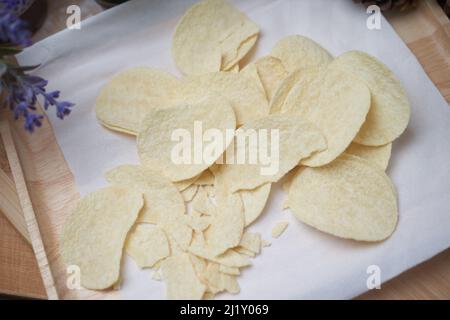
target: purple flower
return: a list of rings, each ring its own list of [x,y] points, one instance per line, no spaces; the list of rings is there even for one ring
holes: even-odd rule
[[[19,19],[14,10],[21,3],[18,1],[2,1],[0,8],[0,42],[15,45],[22,47],[28,46],[32,43],[31,38],[31,32],[27,28],[27,24],[23,21]]]
[[[43,106],[46,111],[51,106],[55,107],[57,117],[61,119],[70,114],[71,109],[75,105],[67,101],[58,101],[60,95],[59,91],[46,92],[47,80],[41,78],[37,76],[29,75],[26,73],[36,67],[21,67],[10,63],[10,60],[3,57],[20,52],[20,48],[31,44],[31,33],[26,27],[26,23],[19,19],[17,15],[19,8],[24,5],[26,0],[0,0],[0,87],[0,94],[4,88],[7,93],[4,102],[4,106],[9,108],[12,112],[16,120],[22,118],[24,119],[24,127],[28,132],[33,132],[35,128],[41,126],[44,116],[37,111],[37,101],[40,96],[43,100]]]

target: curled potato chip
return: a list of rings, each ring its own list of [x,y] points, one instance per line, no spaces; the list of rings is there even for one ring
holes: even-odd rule
[[[155,107],[170,106],[173,98],[180,87],[181,82],[173,76],[161,70],[144,67],[139,67],[126,70],[120,73],[104,86],[97,98],[95,108],[97,117],[101,124],[113,130],[135,135],[139,132],[140,123],[150,109]]]
[[[288,74],[283,64],[280,59],[271,56],[267,56],[258,59],[252,63],[248,65],[241,71],[243,75],[247,76],[255,82],[265,94],[268,101],[270,101],[278,87],[284,79]]]
[[[171,108],[153,108],[142,122],[142,126],[137,139],[138,153],[142,163],[149,168],[161,173],[173,181],[179,181],[191,178],[199,174],[206,169],[219,158],[233,138],[226,134],[226,130],[234,130],[236,124],[233,110],[227,101],[219,96],[208,96],[196,103],[179,105]],[[203,145],[203,135],[195,132],[196,123],[204,133],[208,128],[219,134],[209,143],[205,142],[205,148],[197,148]],[[213,147],[213,151],[205,156],[204,152],[208,146]]]
[[[386,170],[390,159],[392,147],[391,143],[381,146],[376,146],[374,147],[361,145],[356,143],[352,143],[346,150],[345,153],[351,154],[365,159],[378,165],[383,169]]]
[[[122,185],[135,188],[144,194],[145,204],[139,218],[139,222],[146,222],[160,225],[177,243],[181,248],[185,248],[189,245],[192,235],[192,231],[183,220],[185,216],[185,205],[182,197],[178,190],[168,179],[153,171],[142,166],[130,165],[123,165],[113,169],[106,173],[106,177],[109,182],[120,186]]]
[[[292,183],[289,193],[289,206],[297,219],[322,231],[339,237],[365,241],[380,241],[390,236],[396,227],[398,217],[396,197],[392,183],[383,170],[376,165],[354,156],[343,155],[328,165],[318,168],[310,168],[304,167],[300,168]]]
[[[270,114],[280,113],[283,106],[289,94],[293,88],[299,81],[303,75],[304,69],[297,69],[289,74],[284,79],[279,85],[270,101],[269,106]]]
[[[317,43],[309,38],[298,35],[292,35],[283,38],[277,42],[272,50],[271,55],[278,58],[282,61],[288,72],[292,72],[300,68],[305,68],[319,66],[325,66],[332,61],[332,57],[329,52],[322,47]]]
[[[310,121],[319,127],[325,136],[327,141],[327,149],[316,153],[307,159],[301,161],[302,164],[315,167],[324,165],[332,161],[345,151],[357,134],[365,120],[370,107],[370,92],[366,85],[353,75],[331,65],[326,70],[322,79],[320,72],[316,73],[322,80],[316,81],[313,80],[313,83],[321,82],[320,93],[316,91],[306,89],[308,91],[304,94],[295,96],[301,98],[289,110],[289,112],[297,115],[303,119]],[[311,95],[309,100],[309,92]]]
[[[278,114],[265,117],[248,123],[239,128],[236,132],[236,163],[221,166],[223,177],[229,187],[229,192],[234,192],[240,190],[249,190],[254,189],[268,182],[276,182],[299,163],[299,161],[308,157],[315,152],[326,149],[326,142],[320,130],[313,124],[309,122],[305,122],[301,117],[294,115]],[[254,132],[262,133],[256,146],[251,136]],[[261,154],[263,151],[267,153],[267,159],[261,159]],[[242,155],[240,161],[245,160],[242,164],[238,162],[240,153]],[[263,144],[264,137],[268,139]]]
[[[187,75],[198,74],[223,70],[227,70],[235,65],[253,46],[256,41],[259,30],[258,26],[254,23],[244,14],[231,5],[222,0],[205,0],[196,4],[189,9],[180,20],[176,28],[172,44],[172,54],[176,64],[182,73]]]
[[[183,252],[179,252],[167,258],[161,263],[161,268],[166,285],[167,296],[169,299],[182,300],[196,300],[201,299],[205,292],[206,288],[197,277],[195,270],[190,259],[189,254]]]
[[[81,272],[81,285],[86,288],[99,290],[109,288],[118,282],[123,248],[127,234],[137,218],[144,203],[142,194],[136,190],[113,186],[98,190],[81,199],[73,212],[66,222],[62,236],[60,249],[63,260],[67,265],[77,265]]]
[[[162,229],[148,224],[139,224],[129,235],[126,244],[126,252],[131,256],[140,268],[151,267],[157,262],[169,256],[170,252],[170,247],[166,235]]]
[[[268,114],[268,103],[263,92],[259,89],[255,83],[248,81],[246,77],[239,73],[221,72],[204,74],[199,76],[193,76],[185,78],[183,82],[183,87],[181,96],[190,101],[195,101],[206,95],[222,96],[229,101],[236,115],[236,121],[238,125],[242,124],[255,119],[260,118]]]
[[[393,141],[406,129],[410,116],[410,107],[408,99],[404,90],[401,84],[392,72],[384,64],[373,57],[363,52],[357,51],[351,51],[343,54],[335,59],[332,64],[351,72],[367,85],[371,93],[371,106],[367,118],[360,131],[356,137],[355,142],[365,145],[372,146],[377,146],[384,145]]]

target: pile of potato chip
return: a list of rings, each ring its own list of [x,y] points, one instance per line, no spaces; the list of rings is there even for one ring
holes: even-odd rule
[[[105,173],[110,186],[92,193],[82,199],[66,223],[61,242],[61,253],[67,265],[78,265],[81,270],[81,283],[85,288],[99,290],[118,287],[123,250],[141,267],[154,269],[153,279],[165,281],[168,299],[210,299],[220,292],[238,293],[240,289],[237,279],[242,269],[270,243],[261,239],[260,234],[245,230],[261,215],[273,184],[283,179],[283,187],[288,195],[284,207],[289,207],[297,219],[320,230],[342,238],[364,241],[381,241],[390,236],[395,229],[398,218],[396,191],[385,171],[391,154],[391,144],[405,129],[409,120],[410,108],[406,95],[400,83],[386,66],[365,52],[353,51],[334,57],[313,40],[298,35],[288,36],[279,41],[268,56],[257,59],[240,70],[240,62],[258,40],[259,28],[246,15],[222,0],[205,0],[191,7],[180,20],[173,36],[173,59],[184,77],[179,79],[161,70],[144,67],[125,70],[113,78],[100,92],[95,107],[98,120],[106,128],[136,136],[140,165],[122,165]],[[217,161],[223,153],[246,129],[277,129],[279,133],[279,170],[273,175],[261,175],[259,164],[224,164]],[[193,121],[202,121],[203,130],[215,128],[225,135],[228,129],[236,133],[227,138],[213,160],[192,164],[176,164],[170,159],[174,143],[170,136],[177,128],[184,128],[193,134]],[[272,237],[278,237],[287,227],[287,222],[280,222],[273,228]]]

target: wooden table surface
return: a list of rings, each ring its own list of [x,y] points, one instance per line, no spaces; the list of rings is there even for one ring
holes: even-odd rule
[[[391,13],[387,15],[389,21],[418,59],[431,79],[446,99],[450,103],[450,22],[434,0],[419,1],[418,9],[409,13]],[[25,239],[17,231],[0,212],[0,293],[37,298],[46,298],[45,293],[32,249]],[[373,290],[358,297],[357,299],[450,299],[450,248],[434,258],[411,269],[382,285],[381,290]],[[60,1],[49,1],[48,16],[44,25],[34,36],[35,42],[64,28],[66,20],[66,9],[68,5],[75,4],[80,5],[82,20],[103,11],[93,0],[62,0]],[[3,146],[0,141],[0,169],[11,175]]]

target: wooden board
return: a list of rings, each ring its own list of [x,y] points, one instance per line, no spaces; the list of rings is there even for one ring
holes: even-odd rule
[[[88,298],[103,298],[102,294],[87,291],[75,292],[67,289],[65,282],[66,275],[58,254],[58,238],[66,216],[72,209],[79,197],[72,174],[69,170],[48,122],[45,122],[43,127],[31,136],[22,130],[20,123],[13,123],[13,134],[33,205],[41,231],[44,245],[60,297],[65,298],[83,297]],[[390,15],[388,18],[396,30],[415,54],[432,80],[450,103],[450,77],[449,22],[438,7],[434,0],[420,1],[419,8],[408,16],[401,14]],[[0,214],[0,292],[35,297],[46,297],[32,250],[18,232]],[[383,285],[382,290],[372,291],[360,297],[362,299],[374,298],[381,299],[422,299],[433,298],[450,299],[450,249],[437,257],[405,273]],[[35,37],[40,39],[65,27],[65,8],[73,1],[63,0],[57,2],[51,0],[49,10],[50,16],[43,29]],[[82,19],[101,10],[92,1],[84,0],[79,3],[82,9]],[[8,175],[10,171],[0,144],[0,166]]]

